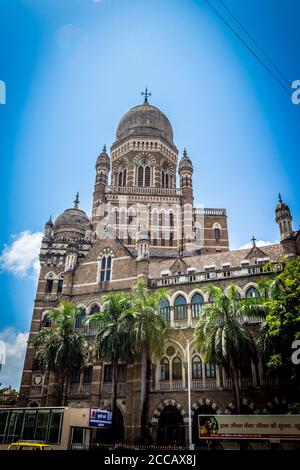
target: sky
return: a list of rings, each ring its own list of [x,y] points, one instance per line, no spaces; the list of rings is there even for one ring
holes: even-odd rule
[[[80,207],[90,214],[95,173],[95,161],[104,144],[110,146],[114,141],[118,122],[127,110],[142,102],[141,92],[147,84],[152,94],[150,103],[160,108],[168,117],[173,127],[175,143],[181,153],[185,146],[194,166],[194,202],[210,207],[223,207],[227,209],[231,249],[248,244],[252,235],[264,243],[277,242],[279,237],[274,215],[278,191],[289,205],[293,215],[294,229],[299,228],[300,219],[299,186],[299,151],[300,105],[293,104],[290,96],[263,67],[259,61],[221,20],[206,0],[61,0],[0,0],[0,93],[6,85],[5,104],[0,104],[0,292],[2,301],[0,307],[0,338],[7,343],[7,362],[0,373],[0,383],[18,387],[32,311],[38,270],[38,253],[44,225],[50,214],[55,218],[65,209],[72,206],[76,191],[80,192]],[[299,29],[300,1],[293,0],[208,0],[243,38],[249,40],[223,7],[225,3],[290,82],[300,79],[300,33]],[[279,73],[270,62],[265,62],[277,78]],[[263,56],[254,44],[250,43],[262,61]]]

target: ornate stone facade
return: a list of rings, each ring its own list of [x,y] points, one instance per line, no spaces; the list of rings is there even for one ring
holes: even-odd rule
[[[230,413],[234,411],[232,385],[225,371],[212,364],[204,364],[192,342],[193,329],[201,313],[202,305],[209,301],[204,288],[211,283],[228,287],[232,282],[237,283],[241,298],[258,295],[255,284],[264,276],[271,276],[261,268],[266,261],[273,261],[274,270],[281,270],[280,260],[283,256],[294,257],[300,254],[299,232],[292,231],[292,219],[288,206],[280,199],[276,209],[276,218],[280,231],[280,243],[257,248],[254,239],[252,249],[229,251],[226,209],[193,207],[193,165],[185,149],[178,165],[178,150],[173,141],[173,132],[169,120],[159,109],[149,104],[146,96],[145,102],[127,112],[118,125],[116,139],[111,148],[109,157],[105,146],[97,159],[92,214],[91,220],[79,207],[79,199],[77,194],[73,208],[64,211],[53,224],[51,218],[46,224],[40,254],[41,267],[30,332],[30,338],[42,328],[49,327],[47,312],[57,306],[61,298],[68,299],[81,307],[83,313],[73,327],[86,330],[91,347],[97,330],[91,323],[87,328],[81,320],[91,312],[102,308],[102,295],[110,291],[129,291],[138,279],[143,279],[152,290],[163,286],[168,288],[168,299],[160,310],[173,331],[160,365],[151,365],[147,394],[147,429],[149,437],[153,442],[167,440],[160,418],[165,413],[177,418],[182,427],[176,438],[182,441],[188,419],[187,386],[187,338],[191,339],[190,351],[192,375],[192,412],[195,430],[197,413],[202,412]],[[285,408],[290,394],[285,384],[265,375],[262,364],[250,364],[240,377],[243,412],[250,413],[272,412]],[[110,406],[111,382],[109,364],[92,363],[90,369],[79,372],[76,380],[71,384],[67,399],[69,406],[85,406],[90,404],[103,407]],[[118,407],[123,419],[126,440],[138,439],[140,432],[140,362],[138,357],[134,364],[124,365],[118,388]],[[26,356],[21,387],[19,405],[56,406],[56,382],[50,374],[43,374],[35,368],[35,351],[29,343]],[[250,328],[257,327],[257,317],[249,320]],[[175,183],[178,170],[179,186]]]

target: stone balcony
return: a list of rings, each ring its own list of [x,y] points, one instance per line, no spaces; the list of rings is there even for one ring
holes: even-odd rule
[[[174,286],[175,285],[197,283],[228,279],[231,278],[243,277],[247,277],[253,275],[258,275],[264,273],[263,265],[253,265],[249,266],[221,269],[212,271],[198,272],[191,273],[185,274],[165,276],[158,278],[154,278],[150,280],[150,286],[155,288],[156,287]],[[278,263],[273,265],[268,272],[278,272],[282,270],[282,265]]]
[[[118,382],[117,385],[117,396],[120,397],[124,397],[126,396],[127,384],[125,381],[123,382]],[[105,397],[110,397],[112,392],[112,382],[105,382],[103,383],[102,392],[102,396]]]
[[[81,383],[83,384],[77,383],[71,383],[69,389],[69,395],[81,395],[79,396],[86,395],[90,395],[91,389],[91,384],[89,383]]]
[[[129,186],[113,186],[111,185],[106,187],[106,193],[116,195],[142,195],[165,196],[172,196],[178,197],[182,195],[181,189],[177,188],[173,188],[171,189],[167,188],[151,187]]]
[[[218,391],[227,390],[232,390],[232,379],[224,379],[223,384],[218,385],[218,379],[193,379],[191,383],[191,391],[220,390]],[[286,386],[286,382],[277,378],[264,378],[261,385],[259,386],[255,383],[251,377],[247,378],[241,378],[239,381],[239,386],[241,390],[270,387],[275,388],[280,388]],[[187,385],[184,384],[183,380],[164,380],[158,382],[157,385],[151,388],[151,392],[168,392],[187,391]]]

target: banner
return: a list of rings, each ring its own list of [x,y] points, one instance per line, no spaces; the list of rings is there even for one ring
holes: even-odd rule
[[[112,421],[112,415],[111,411],[99,409],[97,408],[90,408],[89,425],[89,427],[94,427],[98,428],[101,427],[101,428],[110,426]]]
[[[300,415],[215,415],[211,416],[207,415],[198,415],[199,437],[203,439],[284,439],[300,439]]]

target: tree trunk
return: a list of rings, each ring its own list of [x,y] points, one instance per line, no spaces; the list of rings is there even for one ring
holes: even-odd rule
[[[58,402],[58,406],[62,406],[63,404],[63,399],[64,387],[65,381],[64,377],[60,374],[59,375],[59,389]]]
[[[145,342],[142,346],[141,353],[141,396],[140,398],[141,400],[140,404],[141,408],[141,434],[142,440],[143,442],[146,437],[146,412],[147,390],[147,375],[148,355],[147,346]]]
[[[230,362],[230,366],[232,382],[234,395],[235,406],[236,414],[240,414],[241,412],[240,392],[239,383],[239,374],[235,359],[231,353],[229,356]]]
[[[69,381],[70,381],[68,377],[67,376],[65,388],[64,401],[64,406],[67,406],[68,392],[69,385]]]
[[[111,404],[112,414],[111,435],[112,440],[114,440],[114,437],[116,433],[116,418],[117,398],[117,393],[118,373],[118,361],[116,361],[112,363],[113,367],[112,388]]]

